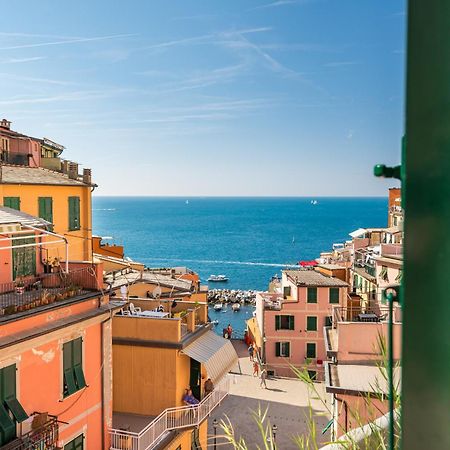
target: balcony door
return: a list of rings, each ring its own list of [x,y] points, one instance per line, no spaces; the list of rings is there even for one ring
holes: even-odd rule
[[[192,390],[194,397],[201,401],[201,363],[191,358],[190,359],[190,387]]]

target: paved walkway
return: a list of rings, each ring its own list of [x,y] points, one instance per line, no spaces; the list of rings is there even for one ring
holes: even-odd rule
[[[256,449],[257,445],[263,445],[260,432],[252,415],[260,407],[263,411],[267,408],[267,416],[271,426],[275,424],[278,429],[276,436],[277,447],[281,450],[293,450],[298,448],[293,441],[293,437],[307,432],[310,412],[309,401],[316,426],[319,442],[325,442],[329,439],[328,434],[322,436],[321,431],[328,421],[328,417],[317,415],[325,413],[326,409],[320,401],[312,399],[314,395],[303,382],[296,379],[278,378],[268,378],[267,383],[267,389],[260,388],[260,379],[252,376],[252,364],[249,359],[246,347],[243,342],[235,341],[233,343],[239,355],[239,365],[233,371],[230,393],[220,406],[215,409],[209,420],[209,448],[213,448],[213,440],[214,430],[212,425],[213,419],[222,420],[229,418],[235,430],[236,438],[244,437],[249,449]],[[217,448],[226,450],[233,448],[223,437],[218,436],[224,432],[218,426],[217,433]],[[324,394],[323,384],[316,383],[319,393]]]

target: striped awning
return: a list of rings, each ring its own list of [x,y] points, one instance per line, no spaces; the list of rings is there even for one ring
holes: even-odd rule
[[[193,342],[184,348],[182,352],[205,366],[208,375],[215,384],[226,374],[238,363],[238,356],[230,340],[225,339],[211,331],[207,331]]]

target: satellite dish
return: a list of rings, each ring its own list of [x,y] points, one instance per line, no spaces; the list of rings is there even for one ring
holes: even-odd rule
[[[160,287],[158,286],[154,288],[152,292],[153,298],[160,298],[162,291]]]

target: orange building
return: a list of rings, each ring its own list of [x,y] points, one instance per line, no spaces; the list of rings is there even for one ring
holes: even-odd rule
[[[2,262],[18,259],[21,264],[14,263],[15,270],[3,270],[0,288],[0,445],[8,445],[8,449],[63,448],[67,450],[78,449],[109,449],[107,429],[111,424],[112,411],[111,366],[111,320],[114,307],[103,292],[102,266],[91,263],[69,263],[42,272],[37,249],[49,247],[58,238],[47,233],[48,222],[10,208],[0,208],[0,253]],[[26,266],[27,272],[18,274]]]

